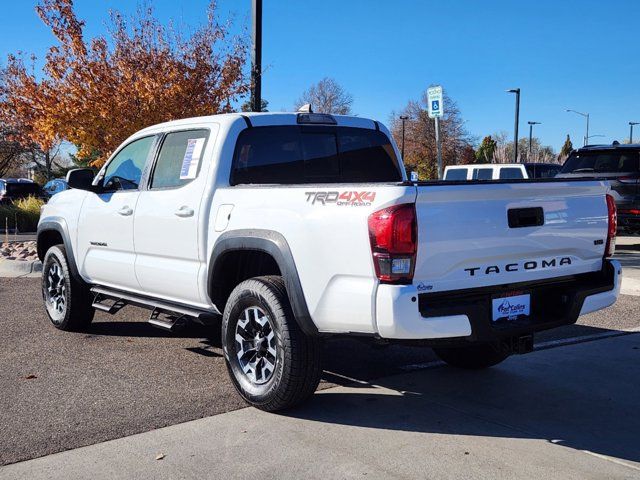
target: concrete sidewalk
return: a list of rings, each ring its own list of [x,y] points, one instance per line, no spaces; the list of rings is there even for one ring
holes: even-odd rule
[[[0,259],[0,277],[12,278],[35,277],[40,277],[42,270],[42,263],[38,260],[32,261],[6,260]]]
[[[640,334],[629,335],[536,352],[526,356],[511,358],[500,366],[485,372],[465,372],[446,367],[430,369],[382,379],[375,385],[362,384],[354,387],[340,387],[317,393],[309,404],[285,416],[269,414],[248,408],[0,468],[0,479],[91,479],[255,478],[477,478],[564,478],[587,479],[640,478],[640,421],[637,408],[640,401]]]

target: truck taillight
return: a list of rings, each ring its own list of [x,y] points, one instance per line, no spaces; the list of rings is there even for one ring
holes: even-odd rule
[[[376,275],[381,282],[401,284],[411,283],[414,271],[417,247],[417,225],[415,208],[414,204],[403,204],[377,211],[371,214],[368,219],[369,234]]]
[[[617,214],[615,202],[614,198],[611,195],[607,194],[606,199],[608,211],[608,226],[607,239],[605,249],[605,257],[609,257],[613,255],[615,251],[616,238],[617,222]]]

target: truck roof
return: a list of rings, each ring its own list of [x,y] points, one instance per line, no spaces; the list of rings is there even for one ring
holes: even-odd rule
[[[615,143],[609,144],[586,145],[577,149],[575,151],[595,150],[605,150],[620,149],[624,150],[628,149],[635,150],[640,150],[640,144],[636,143],[632,144],[623,144],[613,142]]]
[[[249,123],[253,126],[298,125],[298,115],[303,115],[306,113],[290,112],[242,112],[236,113],[218,114],[214,115],[188,118],[170,121],[150,126],[135,133],[134,136],[138,136],[141,134],[155,132],[180,127],[189,126],[193,124],[212,123],[223,125],[240,121]],[[375,129],[384,128],[380,123],[374,120],[365,118],[346,115],[331,115],[338,126],[344,126]]]

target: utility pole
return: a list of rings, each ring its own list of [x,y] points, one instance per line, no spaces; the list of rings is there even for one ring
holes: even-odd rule
[[[518,140],[519,118],[520,96],[520,88],[511,89],[507,90],[508,93],[515,93],[516,97],[515,114],[514,139],[514,153],[513,162],[516,163],[518,162]]]
[[[532,153],[532,135],[533,125],[536,125],[541,123],[542,122],[532,121],[528,121],[529,129],[529,145],[528,160],[530,160],[530,157]]]
[[[437,148],[437,160],[438,180],[442,180],[443,176],[442,153],[440,134],[439,121],[439,117],[435,117],[435,133]]]
[[[251,111],[258,112],[262,111],[261,86],[262,36],[262,0],[252,0],[252,38],[251,69]]]
[[[409,119],[409,117],[405,115],[400,115],[399,119],[400,118],[402,122],[402,132],[401,153],[402,159],[404,162],[405,146],[405,121]]]
[[[640,122],[629,122],[630,128],[630,132],[629,143],[632,144],[633,142],[633,126],[636,125],[640,124]]]

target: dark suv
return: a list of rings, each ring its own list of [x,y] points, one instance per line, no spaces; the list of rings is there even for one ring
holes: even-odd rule
[[[603,178],[609,180],[618,211],[618,232],[626,234],[640,234],[640,144],[619,144],[615,142],[611,145],[601,145],[587,146],[574,151],[570,154],[557,177],[584,177]]]
[[[33,196],[39,198],[45,198],[41,187],[37,184],[31,181],[24,179],[16,179],[10,178],[8,179],[0,179],[0,204],[9,204],[16,200]]]

